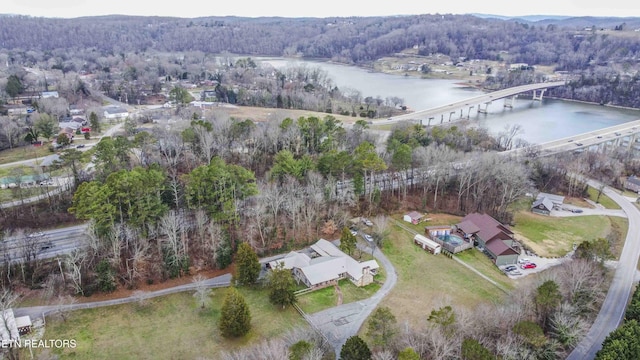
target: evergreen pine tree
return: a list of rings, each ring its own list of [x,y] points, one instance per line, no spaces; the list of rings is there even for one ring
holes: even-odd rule
[[[236,257],[236,279],[240,285],[252,285],[256,283],[261,269],[258,257],[249,244],[245,243],[240,243]]]
[[[355,335],[347,339],[341,350],[340,355],[340,360],[368,360],[372,358],[372,354],[368,346],[359,336]]]
[[[249,308],[245,301],[244,297],[240,294],[236,288],[230,287],[225,297],[221,311],[218,327],[224,337],[239,337],[248,333],[251,328],[251,316]]]

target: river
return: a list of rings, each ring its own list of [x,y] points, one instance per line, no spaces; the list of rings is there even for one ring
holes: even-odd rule
[[[499,100],[490,105],[487,114],[472,114],[470,119],[477,122],[479,126],[486,127],[491,133],[496,134],[515,124],[519,124],[522,129],[521,138],[531,143],[543,143],[631,121],[640,119],[640,111],[636,110],[615,108],[583,103],[544,98],[542,102],[525,99],[516,99],[513,108],[505,108],[503,100]],[[462,85],[456,80],[422,79],[411,77],[372,72],[361,68],[324,62],[275,58],[259,58],[258,60],[269,63],[278,68],[293,64],[319,67],[327,72],[332,81],[340,88],[348,87],[359,90],[364,97],[368,96],[384,98],[394,96],[404,99],[406,105],[415,110],[423,110],[482,94],[480,90]]]

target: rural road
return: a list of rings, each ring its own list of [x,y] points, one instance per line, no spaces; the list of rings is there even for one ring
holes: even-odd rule
[[[621,206],[628,218],[629,226],[624,246],[611,284],[599,314],[587,334],[567,358],[569,360],[575,360],[594,359],[597,352],[601,349],[603,341],[610,332],[616,329],[621,322],[624,315],[626,305],[630,295],[636,273],[636,269],[640,252],[640,210],[616,191],[608,187],[603,192]],[[599,184],[590,180],[588,184],[597,188]]]
[[[360,301],[341,305],[312,314],[307,314],[307,320],[311,322],[313,326],[325,335],[338,356],[343,345],[349,337],[356,335],[364,322],[381,301],[390,291],[395,285],[397,281],[397,275],[394,267],[385,255],[377,248],[375,249],[374,256],[386,272],[386,280],[378,291],[370,298]],[[358,242],[358,247],[365,251],[369,251],[370,247],[362,246]]]
[[[33,319],[42,317],[44,315],[59,311],[68,311],[118,305],[138,301],[142,299],[148,299],[180,292],[189,291],[193,291],[200,285],[196,283],[190,283],[156,291],[144,293],[142,296],[136,295],[124,298],[93,302],[72,304],[59,306],[54,305],[16,308],[14,310],[16,316],[21,316],[28,315]],[[231,280],[231,274],[224,274],[219,276],[202,281],[207,288],[214,288],[228,286]]]

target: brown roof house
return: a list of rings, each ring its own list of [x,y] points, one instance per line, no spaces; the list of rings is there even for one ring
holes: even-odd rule
[[[424,215],[416,211],[413,211],[406,214],[403,217],[403,221],[408,222],[414,224],[419,224],[422,219]]]
[[[460,223],[456,225],[458,230],[463,233],[465,238],[474,238],[478,243],[478,247],[484,249],[484,251],[494,262],[498,266],[517,263],[519,253],[514,247],[516,244],[513,238],[513,234],[508,227],[502,224],[487,214],[473,213],[467,215]]]
[[[285,269],[291,270],[297,281],[303,283],[310,288],[315,290],[320,288],[337,284],[339,279],[347,278],[357,286],[365,286],[373,282],[373,277],[376,273],[379,266],[376,260],[372,260],[359,262],[346,254],[333,244],[327,240],[321,239],[311,246],[311,257],[303,252],[298,252],[292,251],[283,258],[269,263],[269,267],[273,269],[281,266]]]

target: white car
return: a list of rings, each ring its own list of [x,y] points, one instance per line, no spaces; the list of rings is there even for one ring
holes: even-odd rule
[[[366,218],[363,218],[361,219],[362,223],[363,223],[368,226],[373,226],[373,224],[370,220]]]
[[[530,259],[526,258],[523,258],[518,260],[518,264],[525,264],[531,262]]]
[[[29,238],[33,238],[40,237],[44,236],[44,233],[42,232],[34,232],[36,233],[32,233],[27,235]]]
[[[373,242],[373,237],[371,235],[367,234],[363,234],[364,239],[369,242]]]
[[[354,236],[356,236],[358,233],[356,230],[350,229],[350,233]]]

